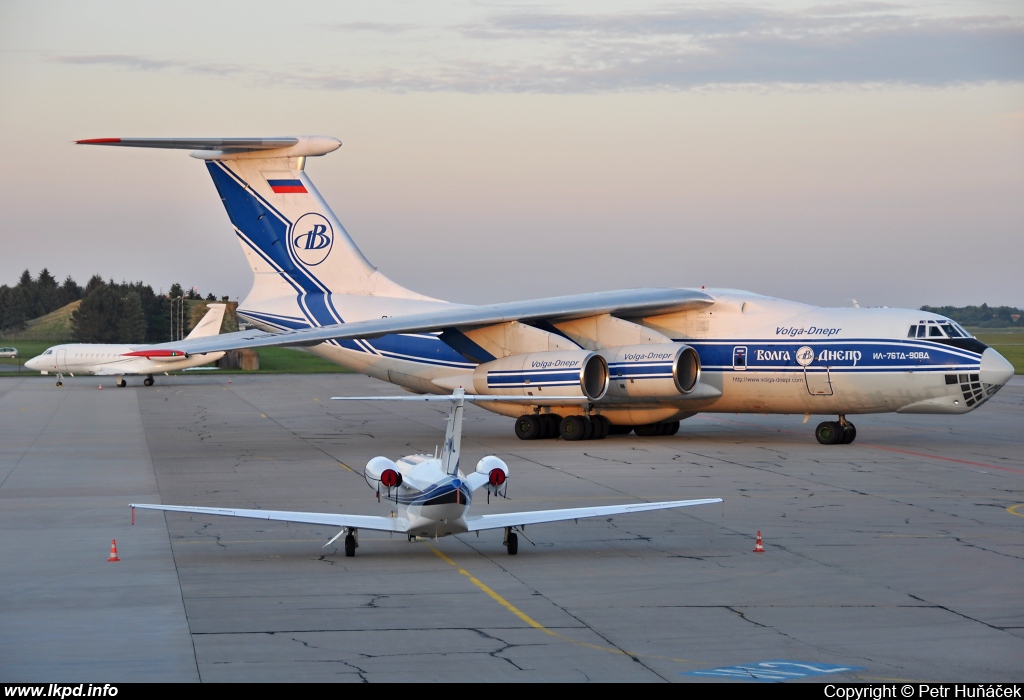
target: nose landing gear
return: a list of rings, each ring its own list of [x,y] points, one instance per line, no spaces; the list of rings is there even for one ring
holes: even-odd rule
[[[819,424],[815,431],[815,437],[820,444],[830,445],[835,444],[850,444],[855,440],[857,432],[853,423],[846,420],[845,415],[839,415],[839,421],[826,421]]]

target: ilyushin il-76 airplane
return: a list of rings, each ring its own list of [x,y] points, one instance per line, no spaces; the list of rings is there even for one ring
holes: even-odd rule
[[[225,352],[196,353],[175,347],[157,347],[142,345],[104,344],[65,344],[51,347],[41,354],[25,362],[25,367],[45,374],[54,373],[57,377],[56,386],[62,386],[63,374],[86,374],[117,377],[116,386],[127,387],[126,375],[147,375],[143,382],[147,387],[154,384],[154,374],[190,368],[219,360]],[[183,342],[213,336],[219,334],[226,304],[208,304],[208,311]]]
[[[79,144],[192,150],[191,156],[204,161],[256,279],[237,312],[260,330],[197,341],[184,348],[188,353],[276,345],[304,345],[321,357],[420,394],[443,394],[464,386],[477,395],[512,394],[523,396],[572,395],[587,399],[586,403],[557,405],[487,402],[483,407],[514,418],[519,438],[601,439],[613,432],[668,436],[677,432],[680,420],[705,412],[837,415],[818,425],[814,434],[822,444],[848,444],[857,437],[850,415],[886,412],[961,415],[979,407],[1010,379],[1014,370],[1007,360],[946,317],[917,310],[882,308],[824,308],[728,289],[653,288],[603,292],[479,306],[455,304],[424,296],[394,283],[369,263],[305,173],[306,159],[339,149],[341,141],[327,136],[277,138],[116,138],[83,140]]]
[[[486,456],[477,463],[475,470],[467,475],[460,470],[461,427],[465,401],[482,402],[523,402],[523,396],[472,396],[457,388],[451,396],[348,397],[334,397],[343,400],[445,401],[451,402],[444,445],[439,455],[410,455],[394,461],[382,456],[371,459],[364,468],[364,478],[377,492],[378,501],[383,496],[394,503],[396,510],[393,517],[147,504],[130,504],[134,508],[334,526],[343,528],[325,547],[344,535],[345,556],[354,556],[358,543],[358,531],[362,529],[404,534],[412,541],[417,538],[432,539],[449,535],[500,529],[504,530],[504,545],[512,556],[518,552],[518,534],[528,525],[719,503],[721,498],[627,504],[482,515],[469,515],[473,492],[483,487],[489,495],[506,495],[509,475],[508,466],[496,456]],[[566,402],[578,401],[567,395]]]

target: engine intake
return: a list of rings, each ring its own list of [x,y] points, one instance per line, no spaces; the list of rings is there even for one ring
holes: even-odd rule
[[[559,396],[581,396],[595,401],[602,398],[608,390],[609,382],[608,362],[600,354],[583,350],[533,353],[514,355],[479,365],[473,373],[474,390],[480,394],[510,394],[543,398],[545,394]]]
[[[608,360],[610,385],[608,391],[609,397],[624,398],[673,398],[691,393],[699,384],[701,371],[700,358],[696,351],[687,344],[659,344],[627,346],[607,348],[600,351]]]

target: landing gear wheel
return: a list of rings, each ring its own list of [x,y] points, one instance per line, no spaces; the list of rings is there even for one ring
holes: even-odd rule
[[[587,426],[582,416],[570,416],[563,419],[560,424],[559,431],[560,435],[564,440],[571,441],[575,441],[585,439],[587,430]]]
[[[815,436],[820,444],[827,445],[838,444],[842,439],[844,430],[838,421],[826,421],[819,424],[815,431]]]
[[[639,436],[646,437],[659,435],[660,429],[660,424],[656,423],[649,424],[639,425],[634,427],[634,432]]]
[[[610,421],[602,415],[591,416],[591,422],[594,427],[594,433],[591,439],[600,440],[605,439],[609,433],[611,426]]]
[[[125,379],[121,378],[115,385],[119,388],[123,388],[127,386],[127,383]]]
[[[542,433],[542,427],[541,422],[538,416],[528,414],[519,417],[516,421],[515,426],[515,432],[517,437],[522,440],[534,440],[540,438]]]
[[[663,435],[667,436],[671,436],[677,434],[679,430],[680,426],[680,421],[676,420],[663,424],[665,426]]]
[[[57,381],[55,385],[56,387],[60,387],[63,385],[62,381]]]
[[[146,387],[151,386],[154,384],[154,380],[152,376],[153,375],[149,375],[143,382]]]
[[[609,430],[609,435],[625,435],[633,432],[633,426],[621,425],[617,425],[611,424]]]
[[[344,542],[345,556],[348,557],[354,557],[357,544],[354,535],[348,534],[345,538]]]
[[[505,544],[509,555],[516,555],[518,550],[518,537],[516,533],[512,532],[507,535]]]
[[[560,416],[553,414],[544,414],[539,417],[541,422],[542,430],[541,439],[557,438],[559,435],[559,428],[561,420]]]
[[[857,431],[855,425],[848,421],[843,428],[843,433],[839,444],[851,444],[856,438]]]
[[[590,440],[594,438],[595,430],[593,423],[589,417],[584,416],[580,418],[583,420],[584,430],[584,434],[582,439],[586,440]]]

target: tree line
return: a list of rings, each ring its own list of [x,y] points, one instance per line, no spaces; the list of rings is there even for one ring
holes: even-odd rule
[[[990,307],[984,303],[979,306],[966,306],[962,307],[946,306],[922,306],[920,310],[939,314],[948,317],[964,326],[989,328],[1024,327],[1024,312],[1020,309],[1008,306]]]
[[[171,341],[172,303],[181,298],[188,300],[203,300],[194,289],[184,290],[180,284],[173,284],[168,294],[155,293],[151,286],[139,282],[135,283],[107,281],[95,274],[82,289],[69,275],[61,285],[45,267],[35,279],[26,269],[15,286],[0,285],[0,331],[16,331],[24,329],[28,321],[50,313],[76,301],[82,302],[70,317],[72,337],[76,342],[93,343],[154,343]],[[217,297],[210,293],[205,301],[216,301]]]

